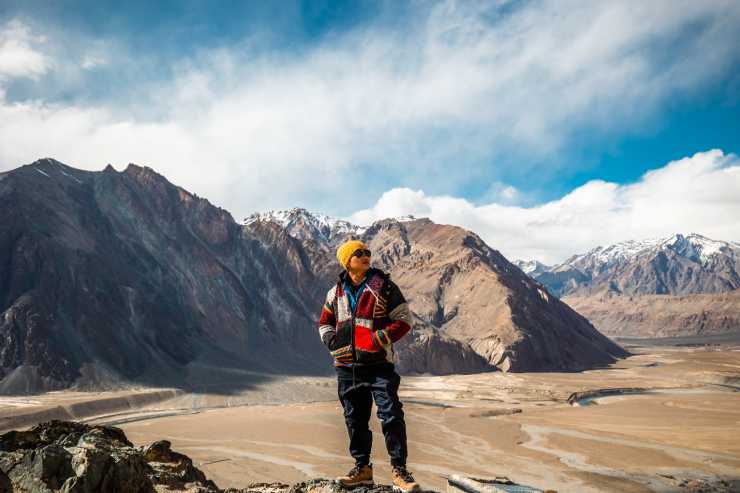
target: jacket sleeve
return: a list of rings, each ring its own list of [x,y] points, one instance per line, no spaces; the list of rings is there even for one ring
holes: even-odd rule
[[[330,348],[331,342],[336,334],[336,321],[334,305],[335,292],[336,288],[335,288],[328,293],[326,301],[322,310],[319,322],[319,333],[323,343],[328,348]]]
[[[373,340],[376,346],[381,347],[397,342],[409,332],[413,325],[413,318],[412,313],[405,298],[396,284],[392,282],[388,281],[388,288],[382,295],[386,295],[388,315],[391,321],[389,325],[383,329],[378,330],[373,333]]]

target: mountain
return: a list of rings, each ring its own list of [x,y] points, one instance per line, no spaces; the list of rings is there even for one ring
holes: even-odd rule
[[[628,296],[642,296],[652,294],[666,294],[680,296],[691,294],[707,294],[728,292],[740,288],[740,245],[730,242],[712,240],[697,234],[685,236],[678,234],[662,240],[627,241],[604,247],[598,247],[585,254],[575,255],[564,262],[543,272],[529,274],[547,286],[550,291],[560,297],[568,295],[600,292],[608,287]]]
[[[21,392],[69,387],[104,388],[128,382],[159,386],[186,385],[199,388],[216,385],[221,389],[249,386],[271,374],[317,373],[330,366],[330,358],[315,333],[315,318],[330,277],[321,252],[302,245],[275,224],[264,223],[247,228],[236,223],[229,213],[172,184],[151,169],[130,165],[120,174],[109,166],[99,173],[73,169],[49,158],[0,175],[0,339],[0,393]],[[321,265],[311,264],[318,257]]]
[[[334,252],[339,244],[349,239],[360,239],[373,251],[373,265],[389,272],[409,301],[412,310],[419,319],[442,336],[471,348],[490,364],[507,371],[577,370],[609,363],[627,353],[597,332],[585,319],[548,293],[540,283],[533,281],[473,233],[454,226],[436,224],[429,220],[406,217],[379,221],[366,229],[342,223],[343,231],[333,230],[322,236],[327,251]],[[290,211],[266,214],[263,221],[283,224],[291,234],[299,238],[316,238],[315,230],[325,223],[301,208]]]
[[[611,334],[651,337],[719,332],[738,330],[737,316],[730,307],[734,305],[722,296],[710,296],[733,292],[740,286],[740,245],[730,242],[712,240],[697,234],[685,236],[678,234],[665,239],[653,239],[623,242],[605,247],[599,247],[585,254],[575,255],[563,263],[543,272],[529,274],[547,286],[549,290],[589,319],[601,331]]]

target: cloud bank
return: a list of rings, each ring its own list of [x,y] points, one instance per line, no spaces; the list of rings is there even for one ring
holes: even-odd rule
[[[591,181],[558,200],[529,208],[492,204],[477,207],[464,199],[442,196],[426,196],[423,191],[400,188],[387,191],[372,208],[358,211],[346,219],[361,226],[383,218],[412,214],[416,217],[427,217],[438,223],[457,225],[475,232],[491,246],[499,250],[509,259],[539,260],[550,265],[561,262],[573,254],[584,253],[597,246],[604,246],[624,240],[667,237],[673,234],[695,232],[713,239],[740,241],[740,161],[736,155],[725,155],[718,149],[668,163],[665,167],[648,172],[637,183],[622,185],[601,181]]]
[[[196,57],[173,61],[169,80],[112,81],[106,97],[63,99],[0,100],[0,169],[9,169],[48,155],[76,167],[99,170],[109,163],[120,169],[130,162],[152,167],[174,182],[234,212],[237,217],[259,210],[304,206],[343,216],[353,211],[334,191],[353,189],[359,202],[369,204],[390,187],[399,186],[439,195],[457,194],[472,181],[488,181],[493,193],[513,198],[515,191],[506,184],[507,176],[554,176],[567,164],[557,158],[574,139],[613,133],[621,135],[636,132],[669,102],[695,96],[723,81],[738,65],[740,50],[735,33],[740,30],[740,10],[733,1],[572,2],[419,2],[418,18],[406,21],[401,29],[369,25],[295,52],[261,51],[249,37],[241,45],[203,51]],[[50,50],[54,39],[32,41],[28,27],[17,21],[5,26],[0,54],[0,87],[21,77],[64,77],[58,67],[77,66],[81,71],[70,79],[112,70],[137,73],[137,55],[115,41],[90,43],[97,50],[86,55],[74,50],[79,60],[64,60],[65,49]],[[504,167],[502,156],[519,156],[517,169]],[[526,164],[531,156],[534,162],[550,161],[547,167]],[[116,48],[112,53],[100,53],[105,46]]]
[[[0,31],[0,83],[8,80],[20,78],[29,78],[36,79],[45,74],[52,66],[51,58],[36,50],[33,45],[43,43],[43,38],[31,36],[29,28],[18,20],[7,23]]]

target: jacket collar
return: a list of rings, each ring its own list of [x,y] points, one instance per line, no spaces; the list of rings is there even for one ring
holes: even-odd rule
[[[366,279],[370,280],[369,279],[376,275],[385,280],[389,276],[381,270],[371,267],[367,274]],[[343,270],[339,275],[339,282],[343,284],[345,282],[351,283],[351,281],[347,270]]]

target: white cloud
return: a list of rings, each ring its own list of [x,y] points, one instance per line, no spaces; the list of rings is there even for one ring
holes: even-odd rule
[[[253,211],[302,205],[332,213],[337,204],[336,191],[352,186],[359,170],[370,169],[378,193],[391,182],[428,190],[433,186],[451,190],[475,176],[496,176],[496,172],[471,163],[493,162],[501,152],[550,157],[565,145],[573,132],[620,133],[636,131],[668,102],[697,94],[721,80],[740,58],[740,45],[734,41],[740,26],[740,12],[735,2],[655,1],[585,1],[516,3],[511,13],[499,14],[500,2],[444,2],[436,5],[412,32],[400,33],[372,27],[347,34],[298,54],[258,53],[249,45],[203,52],[195,59],[175,61],[172,81],[145,80],[134,93],[112,91],[108,99],[92,104],[43,101],[0,102],[0,169],[8,169],[47,155],[76,167],[100,169],[109,162],[119,169],[129,162],[153,167],[173,181],[231,211],[238,217]],[[49,70],[49,59],[34,51],[25,69],[13,69],[28,76]],[[135,63],[137,56],[117,56],[115,64]],[[22,25],[15,30],[30,35]]]
[[[557,263],[576,253],[583,253],[599,245],[604,246],[628,239],[662,238],[677,233],[695,232],[717,240],[740,241],[740,160],[734,155],[725,155],[718,149],[668,163],[662,168],[648,172],[635,184],[621,185],[600,181],[592,181],[576,189],[561,199],[530,208],[507,206],[495,203],[477,207],[463,199],[440,196],[427,196],[421,191],[397,188],[386,192],[372,208],[356,212],[347,219],[356,224],[365,225],[379,219],[410,214],[416,217],[428,217],[437,223],[457,225],[475,232],[491,246],[501,251],[509,260],[536,259],[548,264]]]
[[[82,68],[88,70],[107,65],[107,62],[103,59],[87,55],[84,59],[81,65]]]
[[[0,82],[18,78],[30,78],[35,79],[45,74],[52,66],[51,58],[33,48],[32,45],[43,42],[43,38],[31,36],[29,28],[18,20],[12,20],[0,28]]]

